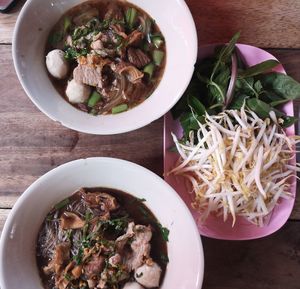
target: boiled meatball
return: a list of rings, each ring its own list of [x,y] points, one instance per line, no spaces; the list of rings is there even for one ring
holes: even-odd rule
[[[158,287],[161,274],[162,271],[160,267],[157,263],[153,262],[151,265],[145,264],[135,270],[135,277],[136,281],[145,287],[148,288]]]
[[[71,103],[83,103],[87,101],[91,92],[91,88],[88,86],[82,83],[77,83],[73,78],[70,82],[69,80],[66,90],[66,94],[68,98]]]
[[[67,61],[64,57],[65,53],[62,50],[56,49],[49,52],[46,57],[46,66],[50,74],[54,77],[58,79],[63,79],[67,76],[69,68],[69,65]]]
[[[123,289],[144,289],[144,287],[143,287],[139,284],[136,282],[128,282],[124,285]]]

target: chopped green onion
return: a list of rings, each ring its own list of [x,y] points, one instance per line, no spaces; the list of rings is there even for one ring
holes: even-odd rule
[[[126,111],[128,109],[128,105],[126,104],[123,104],[116,106],[112,108],[112,114],[116,114],[119,113]]]
[[[145,21],[145,23],[143,27],[143,32],[146,36],[147,42],[150,43],[151,43],[151,36],[152,24],[154,23],[153,19],[147,18]]]
[[[67,18],[64,18],[64,33],[66,33],[71,25],[71,19],[69,17],[65,17]]]
[[[164,57],[164,52],[159,50],[154,50],[153,53],[153,59],[154,63],[158,66],[161,65],[162,62]]]
[[[170,232],[168,228],[164,227],[159,223],[157,223],[158,226],[161,232],[163,240],[168,242],[169,240],[169,234]]]
[[[64,207],[70,203],[70,199],[68,198],[67,198],[63,200],[54,206],[55,209],[58,210]]]
[[[98,92],[94,91],[91,95],[88,101],[88,107],[92,108],[93,107],[97,104],[102,97],[101,96]]]
[[[62,31],[58,31],[53,33],[49,36],[48,41],[48,42],[53,46],[57,45],[61,40],[62,42],[63,36],[63,35]]]
[[[130,29],[132,29],[136,21],[137,17],[137,10],[135,8],[131,7],[132,8],[128,8],[125,15],[126,21],[127,24]]]
[[[90,114],[94,115],[94,116],[98,114],[97,110],[94,108],[93,107],[89,113]]]
[[[160,48],[161,46],[164,42],[164,41],[161,36],[152,36],[151,38],[152,42],[156,48]]]
[[[143,72],[147,74],[148,74],[150,80],[152,77],[154,72],[155,66],[153,63],[150,63],[144,67]]]

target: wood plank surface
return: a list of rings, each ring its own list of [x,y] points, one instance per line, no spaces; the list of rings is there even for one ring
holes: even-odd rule
[[[199,44],[208,43],[223,43],[228,41],[236,31],[241,31],[241,42],[261,47],[292,48],[300,48],[300,1],[296,0],[228,0],[224,1],[216,0],[186,0],[189,6],[195,21],[198,33]]]
[[[296,0],[232,0],[220,1],[222,0],[186,0],[187,3],[190,8],[196,24],[199,40],[199,44],[218,42],[227,42],[236,31],[242,31],[241,41],[250,44],[262,47],[284,48],[300,48],[300,1]],[[12,33],[20,8],[26,0],[19,0],[17,5],[13,10],[13,14],[0,15],[0,43],[11,43]]]
[[[285,226],[273,235],[261,239],[250,241],[224,241],[202,238],[205,257],[205,269],[203,289],[300,289],[300,222],[288,222]]]

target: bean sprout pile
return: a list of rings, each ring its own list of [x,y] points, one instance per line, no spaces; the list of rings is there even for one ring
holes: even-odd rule
[[[240,216],[259,226],[263,226],[266,219],[281,199],[291,198],[290,188],[294,177],[299,169],[295,161],[295,149],[298,142],[297,137],[288,137],[281,126],[282,119],[276,117],[275,112],[270,112],[270,117],[264,120],[260,119],[253,111],[247,111],[243,106],[240,110],[226,110],[216,115],[205,115],[206,123],[199,123],[198,131],[191,131],[187,140],[183,142],[172,133],[172,136],[180,156],[175,168],[170,173],[183,176],[192,184],[193,201],[192,206],[201,213],[201,222],[204,222],[211,213],[222,215],[225,222],[231,214],[232,218],[232,226],[234,226],[237,217]]]

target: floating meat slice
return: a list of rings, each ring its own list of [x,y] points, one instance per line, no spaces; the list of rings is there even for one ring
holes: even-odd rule
[[[81,276],[83,266],[82,265],[78,265],[74,267],[71,272],[74,278],[77,279]]]
[[[136,281],[145,287],[148,288],[158,287],[161,274],[162,271],[160,267],[157,263],[153,262],[152,263],[151,265],[145,264],[135,270],[135,277]]]
[[[127,39],[127,34],[125,32],[124,26],[120,24],[114,24],[110,26],[114,31],[114,32],[120,36],[125,39],[126,37]]]
[[[68,242],[64,242],[59,244],[55,247],[55,249],[54,254],[52,259],[47,266],[43,268],[45,274],[51,274],[49,273],[54,272],[58,275],[62,272],[63,266],[70,258],[70,243]]]
[[[128,36],[126,40],[127,47],[128,46],[138,46],[141,42],[144,36],[145,35],[141,32],[137,30],[135,30],[131,32]]]
[[[111,3],[108,8],[106,13],[104,17],[104,20],[110,20],[114,19],[122,21],[123,19],[124,21],[124,16],[121,9],[115,4],[117,3]]]
[[[140,68],[144,67],[146,65],[151,61],[149,57],[140,49],[129,48],[127,51],[127,56],[130,63],[132,63],[135,67]]]
[[[105,263],[105,259],[103,256],[93,255],[90,261],[86,264],[85,264],[83,269],[87,279],[91,279],[92,277],[101,273],[104,267]]]
[[[78,215],[74,214],[76,213],[68,212],[67,211],[63,213],[60,218],[60,225],[62,229],[77,229],[82,228],[85,224],[85,223]]]
[[[88,205],[93,208],[98,208],[99,206],[101,210],[107,212],[112,211],[118,208],[119,206],[117,202],[116,198],[106,193],[102,192],[96,192],[94,193],[85,193],[83,196],[83,198]]]
[[[151,246],[150,243],[149,243],[152,237],[152,232],[150,226],[138,225],[136,225],[133,230],[135,235],[133,240],[131,244],[132,253],[126,261],[126,265],[130,270],[134,270],[141,266],[143,264],[144,260],[149,258]]]
[[[110,64],[111,62],[110,60],[101,58],[101,57],[94,55],[89,55],[86,57],[82,57],[84,56],[79,57],[78,60],[79,65],[75,68],[73,72],[73,76],[76,82],[85,84],[96,87],[103,87],[103,77],[102,73],[103,69],[105,66]]]
[[[121,255],[117,253],[115,254],[109,258],[108,263],[113,267],[119,267],[117,266],[121,263],[122,259]]]
[[[131,83],[135,84],[140,82],[144,75],[144,73],[143,73],[135,67],[134,66],[123,61],[111,66],[112,69],[115,73],[120,74],[124,74]]]
[[[134,236],[134,232],[133,230],[135,225],[134,222],[130,222],[128,225],[127,230],[125,234],[120,236],[116,239],[116,248],[117,252],[121,252],[123,249],[128,240]]]

